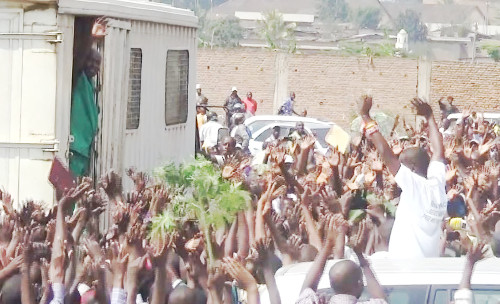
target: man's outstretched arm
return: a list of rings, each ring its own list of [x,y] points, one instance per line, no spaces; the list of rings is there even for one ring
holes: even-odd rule
[[[417,114],[425,117],[427,121],[429,130],[428,131],[429,141],[431,146],[432,152],[432,160],[444,162],[445,159],[444,154],[444,150],[442,134],[439,131],[439,129],[434,117],[432,109],[429,104],[425,102],[419,98],[415,98],[411,101],[412,105],[417,109]]]
[[[369,112],[372,106],[372,96],[364,96],[360,103],[359,108],[359,113],[361,116],[366,127],[371,125],[370,129],[366,129],[367,133],[366,135],[375,146],[378,152],[381,156],[385,164],[388,168],[392,175],[396,175],[401,165],[398,157],[395,155],[385,139],[382,135],[377,129],[378,127],[370,116]]]

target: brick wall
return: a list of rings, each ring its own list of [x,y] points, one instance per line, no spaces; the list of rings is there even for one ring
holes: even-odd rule
[[[272,105],[274,96],[275,76],[275,62],[273,53],[255,49],[245,49],[198,49],[197,77],[197,83],[202,84],[202,92],[209,100],[209,104],[216,105],[222,105],[229,94],[233,86],[237,86],[241,99],[245,98],[247,91],[252,91],[254,97],[258,102],[258,109],[257,114],[267,114],[272,112]]]
[[[301,111],[307,108],[308,116],[331,120],[347,128],[349,121],[355,116],[354,102],[362,93],[370,92],[374,97],[376,108],[388,113],[401,115],[411,122],[413,117],[408,101],[417,94],[418,83],[424,83],[426,79],[418,79],[419,62],[414,59],[392,58],[374,58],[371,63],[367,57],[345,57],[322,53],[317,54],[299,54],[290,56],[288,63],[288,90],[296,92],[297,97],[296,110]],[[221,105],[229,93],[231,86],[238,86],[242,99],[248,90],[252,91],[259,102],[258,114],[272,114],[276,78],[275,53],[267,50],[253,49],[230,49],[216,50],[198,49],[198,83],[202,84],[204,93],[212,104]],[[432,62],[430,93],[429,99],[436,102],[441,96],[455,95],[456,103],[460,108],[471,103],[478,110],[500,111],[500,103],[498,99],[500,92],[500,64],[480,64],[474,65],[456,62]]]
[[[355,101],[364,93],[370,93],[374,97],[375,107],[389,113],[399,113],[410,114],[409,109],[404,107],[405,101],[416,95],[417,75],[417,61],[406,59],[397,60],[376,58],[371,63],[367,57],[343,57],[324,54],[313,54],[309,55],[296,55],[290,60],[289,88],[296,91],[298,101],[296,107],[301,110],[306,107],[309,116],[321,118],[330,120],[345,126],[350,122],[355,115]]]
[[[484,63],[472,65],[467,63],[451,62],[434,62],[432,66],[431,81],[431,100],[435,101],[442,97],[453,96],[455,100],[455,104],[461,109],[466,106],[470,106],[474,109],[481,111],[500,112],[500,64],[492,63]]]

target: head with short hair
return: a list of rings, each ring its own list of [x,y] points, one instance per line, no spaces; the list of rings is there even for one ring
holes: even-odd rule
[[[363,281],[362,270],[357,264],[350,260],[344,260],[336,263],[332,266],[329,272],[330,285],[336,294],[346,294],[354,296],[359,299],[363,291]]]
[[[245,119],[245,117],[242,113],[238,113],[234,115],[234,121],[235,125],[239,125],[244,123]]]
[[[90,78],[92,78],[97,75],[98,71],[99,72],[102,59],[101,55],[100,54],[96,49],[92,49],[89,53],[86,59],[84,71],[86,75]]]
[[[402,152],[399,158],[401,163],[408,167],[412,172],[416,173],[421,176],[426,177],[427,175],[427,170],[430,162],[430,158],[426,150],[420,147],[409,147]]]
[[[299,262],[309,262],[314,261],[318,253],[318,250],[313,246],[309,244],[304,244],[300,249],[300,253]]]
[[[210,121],[218,121],[218,118],[216,113],[214,112],[209,112],[207,115],[207,120]]]
[[[296,123],[296,127],[295,127],[297,132],[300,134],[304,133],[304,122],[303,122],[300,121]]]
[[[228,154],[232,153],[235,149],[236,147],[236,143],[235,139],[229,136],[225,136],[221,141],[222,151],[224,154]]]
[[[196,303],[196,291],[186,286],[182,285],[183,286],[179,286],[172,291],[169,296],[168,301],[169,304],[189,304]]]
[[[275,138],[279,138],[281,131],[281,130],[280,126],[275,126],[273,127],[273,131],[272,133]]]
[[[290,98],[291,100],[295,100],[296,96],[295,92],[291,92],[290,94]]]
[[[3,284],[1,288],[0,295],[0,304],[22,304],[21,297],[21,274],[17,274],[12,276],[6,280]]]
[[[247,92],[247,96],[250,100],[253,96],[252,92]]]

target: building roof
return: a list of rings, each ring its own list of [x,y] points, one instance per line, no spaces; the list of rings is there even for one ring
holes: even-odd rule
[[[314,0],[304,1],[302,0],[230,0],[213,8],[211,14],[226,16],[234,16],[235,12],[265,12],[273,10],[277,10],[282,13],[293,14],[308,14],[317,15],[317,10],[320,0]]]

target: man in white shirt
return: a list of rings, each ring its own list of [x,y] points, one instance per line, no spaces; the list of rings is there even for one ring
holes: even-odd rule
[[[389,255],[398,258],[414,258],[439,257],[439,245],[441,233],[441,223],[446,212],[447,202],[445,187],[445,171],[443,139],[433,115],[431,106],[420,99],[416,98],[411,102],[417,111],[417,115],[424,116],[427,120],[429,132],[428,136],[432,152],[431,159],[424,148],[416,147],[406,148],[398,159],[380,132],[376,123],[369,114],[372,104],[372,98],[366,95],[360,105],[360,114],[364,123],[363,130],[368,138],[375,146],[389,170],[394,176],[397,184],[402,191],[389,243]]]
[[[219,129],[224,128],[217,120],[217,114],[211,111],[207,116],[208,122],[202,125],[199,131],[200,137],[200,142],[202,147],[205,151],[209,151],[212,148],[217,146],[218,142],[218,137]]]

